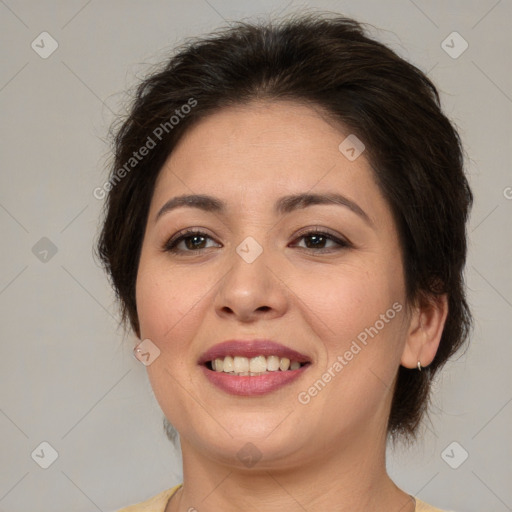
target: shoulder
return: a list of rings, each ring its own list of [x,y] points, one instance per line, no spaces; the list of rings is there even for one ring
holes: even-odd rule
[[[164,512],[167,504],[172,495],[181,487],[181,483],[173,488],[165,490],[149,499],[143,502],[126,507],[117,511],[118,512]]]
[[[120,509],[116,512],[165,512],[166,505],[171,497],[181,486],[180,484],[172,488],[165,490],[149,499],[143,502]],[[416,498],[416,507],[415,512],[448,512],[450,511],[445,511],[432,506],[424,502],[417,498]]]
[[[415,498],[416,500],[416,505],[415,512],[449,512],[451,511],[446,511],[435,507],[428,504],[428,503],[424,502],[417,498]]]

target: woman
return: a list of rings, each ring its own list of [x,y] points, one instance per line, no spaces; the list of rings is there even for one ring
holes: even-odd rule
[[[397,487],[385,471],[386,441],[413,440],[427,407],[432,378],[467,339],[471,321],[462,276],[466,255],[466,223],[473,198],[463,171],[462,148],[456,131],[441,111],[436,88],[423,73],[365,34],[360,23],[334,15],[307,15],[268,25],[241,24],[183,45],[164,67],[141,83],[129,115],[117,133],[103,228],[97,248],[120,300],[122,316],[141,341],[134,352],[147,367],[150,382],[167,421],[179,433],[183,460],[183,484],[123,511],[364,511],[440,511]]]

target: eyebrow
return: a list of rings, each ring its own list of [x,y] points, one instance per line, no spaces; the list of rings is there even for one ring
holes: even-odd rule
[[[314,193],[302,193],[300,194],[290,195],[279,198],[274,205],[274,213],[282,215],[287,214],[293,211],[315,205],[331,204],[346,207],[365,221],[368,225],[373,225],[372,221],[363,209],[355,202],[340,194],[336,193],[312,194]],[[175,197],[166,202],[157,213],[155,218],[155,222],[166,213],[181,207],[185,207],[196,208],[207,212],[224,213],[227,207],[225,202],[215,197],[201,194],[195,194],[193,195],[184,195]]]

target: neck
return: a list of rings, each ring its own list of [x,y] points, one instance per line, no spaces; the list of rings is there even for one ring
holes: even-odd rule
[[[166,512],[195,510],[203,512],[231,512],[246,510],[270,512],[279,511],[317,511],[334,510],[341,512],[396,510],[402,512],[415,512],[414,500],[406,493],[400,490],[387,475],[385,460],[385,435],[372,439],[354,439],[337,449],[324,447],[320,452],[303,460],[300,465],[275,468],[270,465],[263,467],[259,462],[251,469],[243,469],[218,462],[206,457],[186,441],[182,441],[183,463],[183,487],[169,503]]]

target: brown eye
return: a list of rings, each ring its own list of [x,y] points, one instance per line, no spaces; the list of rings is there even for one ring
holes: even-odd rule
[[[339,250],[345,248],[350,247],[350,243],[344,240],[338,238],[331,234],[320,231],[312,231],[301,234],[297,240],[305,239],[305,249],[312,250],[316,252],[323,252],[321,251],[329,252],[333,250]],[[334,245],[325,247],[328,242],[332,242]],[[299,247],[301,245],[295,245]]]
[[[188,231],[182,232],[170,239],[164,246],[163,250],[167,252],[196,252],[208,248],[205,244],[207,239],[214,240],[204,232],[190,230]],[[182,243],[182,247],[178,246]]]

